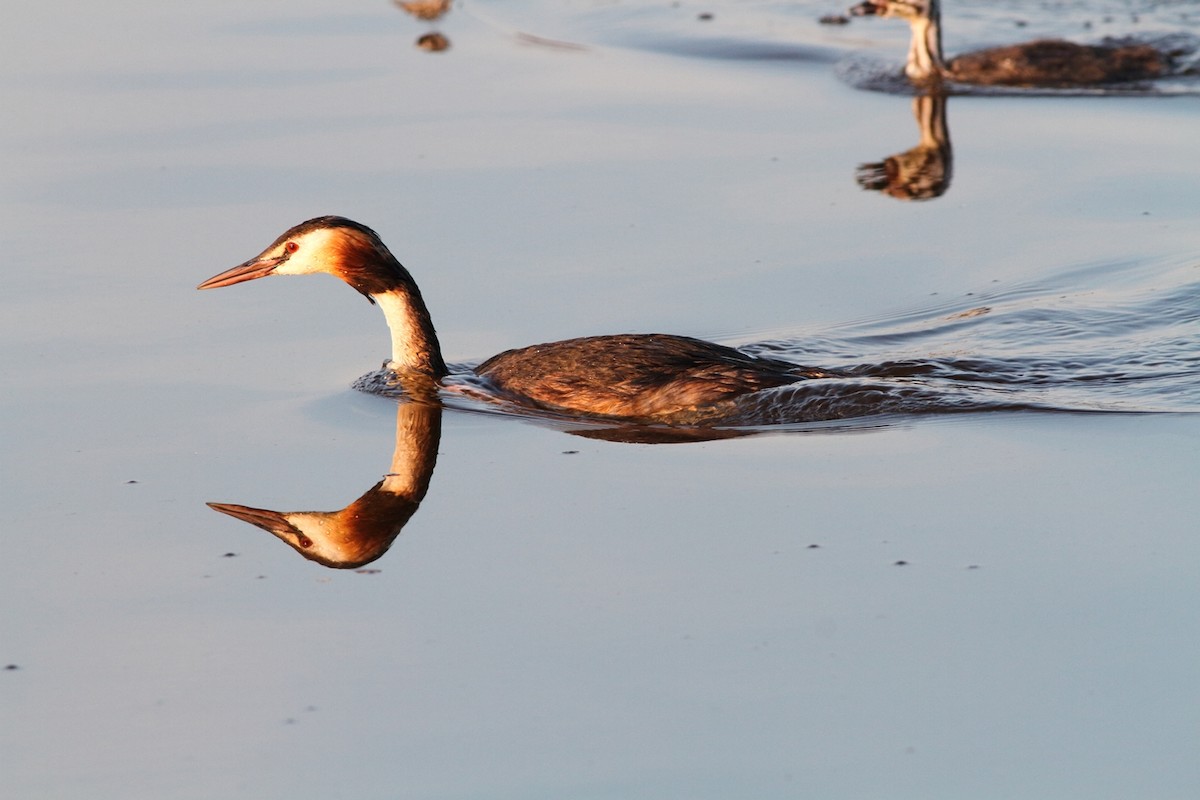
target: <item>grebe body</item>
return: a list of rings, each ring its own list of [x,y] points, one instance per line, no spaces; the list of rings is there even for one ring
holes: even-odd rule
[[[656,420],[718,406],[740,395],[816,377],[829,377],[829,373],[780,360],[751,356],[729,347],[689,337],[661,334],[623,334],[572,339],[505,351],[481,363],[474,371],[504,399],[548,409],[596,416]],[[380,306],[387,320],[392,337],[392,357],[386,366],[400,375],[439,382],[449,374],[427,307],[413,278],[369,227],[342,217],[328,216],[309,220],[286,231],[258,256],[199,284],[198,289],[217,288],[272,275],[296,275],[326,272],[339,278]]]
[[[943,79],[965,84],[1060,88],[1149,80],[1162,77],[1168,70],[1167,58],[1151,45],[1140,43],[1123,43],[1084,45],[1058,39],[1042,40],[973,52],[947,60],[942,55],[939,0],[866,0],[851,9],[851,14],[902,18],[910,23],[912,35],[905,71],[909,79],[919,84],[935,83]]]
[[[506,395],[518,399],[526,398],[544,407],[616,417],[647,418],[666,416],[711,406],[743,394],[825,374],[788,362],[749,356],[733,348],[693,338],[662,334],[626,334],[578,338],[506,351],[483,362],[474,370]]]

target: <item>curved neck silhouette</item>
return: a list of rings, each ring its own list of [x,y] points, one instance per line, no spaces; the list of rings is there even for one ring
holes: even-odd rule
[[[390,471],[381,480],[348,506],[338,511],[277,511],[227,503],[207,503],[213,509],[266,530],[307,558],[331,568],[352,569],[373,562],[385,553],[417,510],[428,489],[435,465],[441,430],[441,407],[430,402],[400,402],[397,409],[395,444]]]

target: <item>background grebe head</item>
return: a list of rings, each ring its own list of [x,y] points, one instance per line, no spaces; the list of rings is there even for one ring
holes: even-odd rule
[[[386,317],[392,338],[392,357],[388,365],[395,371],[438,379],[448,374],[431,319],[415,281],[371,228],[341,216],[323,216],[308,220],[286,231],[259,255],[200,284],[197,289],[219,288],[272,275],[299,275],[326,273],[336,276],[379,305]]]
[[[905,72],[910,79],[917,82],[938,81],[947,69],[943,60],[940,27],[940,10],[937,0],[865,0],[849,10],[851,14],[857,16],[871,16],[894,17],[906,20],[911,26],[912,34]]]

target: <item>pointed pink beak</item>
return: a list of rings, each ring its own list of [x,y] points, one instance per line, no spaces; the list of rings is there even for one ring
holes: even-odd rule
[[[274,511],[234,504],[210,502],[205,504],[215,510],[274,533],[285,532],[296,532],[294,526],[287,522],[282,513]]]
[[[257,257],[226,271],[209,278],[197,286],[199,290],[223,287],[268,276],[282,263],[287,259],[283,256],[276,256],[267,258]]]

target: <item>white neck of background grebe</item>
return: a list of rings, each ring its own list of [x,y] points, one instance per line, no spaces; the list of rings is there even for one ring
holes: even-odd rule
[[[911,20],[912,37],[905,72],[910,79],[920,81],[940,78],[947,68],[943,59],[940,29],[940,10],[937,0],[931,0],[927,13]]]

